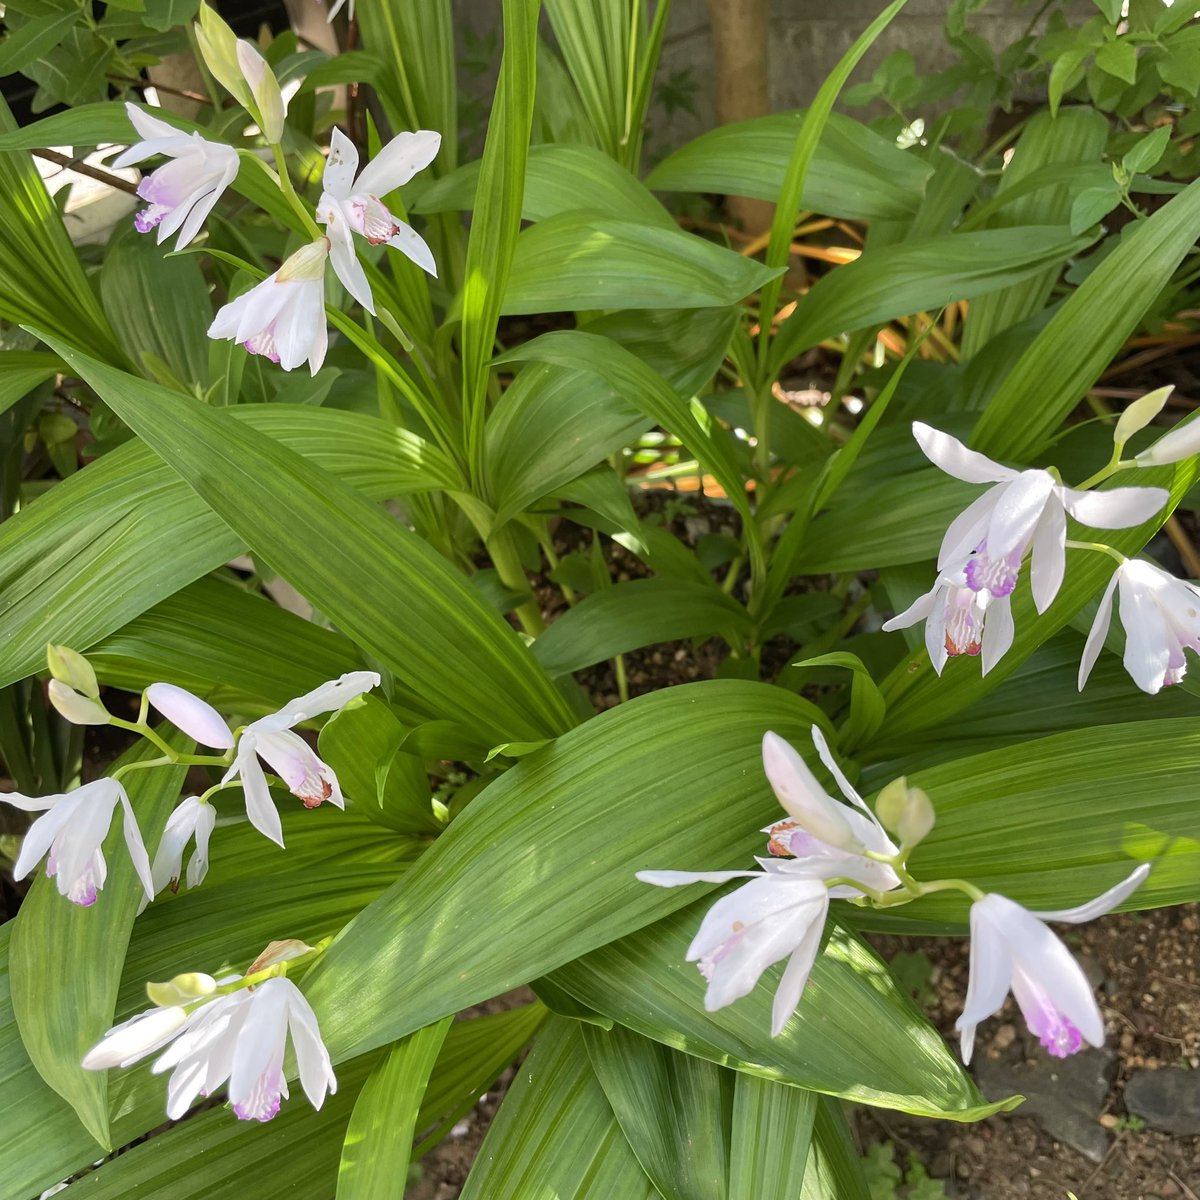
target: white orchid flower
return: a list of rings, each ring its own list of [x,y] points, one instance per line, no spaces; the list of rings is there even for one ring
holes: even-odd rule
[[[98,1070],[129,1066],[166,1045],[184,1029],[192,1018],[183,1006],[171,1005],[146,1010],[108,1030],[101,1041],[84,1056],[81,1064],[85,1069]]]
[[[1200,651],[1200,589],[1146,561],[1127,559],[1114,572],[1102,597],[1084,648],[1077,685],[1082,690],[1103,646],[1111,620],[1114,590],[1119,588],[1121,620],[1126,634],[1124,666],[1139,688],[1151,695],[1184,679],[1187,668],[1185,649]]]
[[[1143,864],[1122,882],[1086,904],[1062,911],[1034,912],[1001,895],[992,893],[973,903],[970,912],[971,941],[969,982],[963,1013],[955,1024],[961,1035],[961,1053],[964,1063],[970,1063],[977,1025],[1000,1009],[1010,988],[1029,1027],[1052,1056],[1065,1057],[1079,1050],[1084,1042],[1099,1048],[1104,1042],[1104,1022],[1086,975],[1063,943],[1043,922],[1056,921],[1076,924],[1091,920],[1112,910],[1136,890],[1149,874],[1150,864]]]
[[[356,232],[373,245],[387,244],[397,249],[434,277],[438,274],[431,250],[418,234],[390,212],[380,199],[403,185],[434,159],[440,146],[441,134],[429,130],[395,136],[362,171],[358,171],[359,155],[352,141],[335,128],[323,177],[324,190],[316,209],[316,218],[325,224],[334,271],[349,293],[373,314],[373,297],[352,240]]]
[[[229,1101],[238,1119],[266,1121],[277,1115],[281,1100],[289,1095],[283,1068],[287,1038],[290,1031],[302,1087],[313,1108],[321,1109],[326,1093],[336,1093],[336,1078],[314,1012],[296,985],[288,978],[278,977],[208,1001],[196,1012],[151,1069],[156,1074],[172,1071],[168,1087],[167,1117],[180,1119],[198,1096],[208,1096],[229,1080]]]
[[[209,841],[216,819],[216,812],[211,804],[192,796],[187,798],[173,811],[166,824],[152,863],[152,872],[155,895],[169,886],[174,892],[183,876],[183,856],[188,842],[194,840],[195,850],[187,866],[186,880],[188,888],[195,888],[201,884],[209,869]]]
[[[101,846],[108,833],[116,806],[124,808],[123,831],[128,853],[148,898],[153,899],[153,882],[148,855],[127,794],[119,781],[105,777],[84,785],[68,793],[34,798],[14,792],[0,795],[0,800],[26,812],[44,812],[27,831],[13,871],[14,880],[22,880],[45,855],[47,875],[55,879],[59,892],[74,903],[86,907],[94,903],[107,878],[107,866]]]
[[[786,862],[758,858],[761,869],[707,872],[639,871],[639,881],[670,888],[697,882],[722,883],[743,877],[752,881],[718,900],[709,910],[685,958],[696,963],[709,984],[705,998],[706,1011],[716,1011],[751,992],[765,969],[788,957],[773,1003],[772,1036],[778,1036],[798,1005],[820,944],[830,898],[861,897],[862,890],[844,882],[830,886],[827,881],[840,877],[851,878],[876,891],[890,891],[900,883],[891,866],[864,856],[864,850],[892,855],[898,850],[836,763],[818,727],[811,732],[819,755],[848,799],[862,811],[852,810],[828,797],[800,755],[778,735],[768,731],[763,740],[764,769],[779,800],[792,817],[767,827],[771,854],[795,856]]]
[[[931,662],[937,674],[941,674],[949,657],[961,655],[982,656],[982,672],[986,675],[1012,645],[1015,632],[1009,595],[994,598],[988,590],[975,591],[967,586],[965,571],[941,574],[930,591],[917,598],[910,607],[882,624],[883,631],[891,631],[910,626],[921,620],[925,620],[925,641]]]
[[[1140,466],[1146,467],[1176,463],[1200,453],[1200,420],[1193,419],[1177,425],[1161,437],[1152,445],[1135,456],[1135,462]],[[1171,389],[1159,389],[1165,393]]]
[[[132,165],[155,155],[164,155],[173,160],[141,179],[136,193],[149,204],[135,216],[135,227],[141,234],[156,229],[159,245],[178,230],[176,249],[181,249],[195,237],[220,197],[238,174],[239,162],[236,150],[227,145],[208,141],[196,133],[185,133],[130,103],[125,105],[129,120],[143,140],[125,150],[111,164],[116,168]]]
[[[328,333],[325,316],[324,271],[329,252],[329,239],[320,238],[294,252],[279,269],[255,286],[221,308],[207,331],[209,338],[238,341],[249,353],[262,355],[279,364],[285,370],[292,370],[307,360],[312,376],[321,368],[328,346]]]
[[[952,521],[943,538],[938,559],[938,572],[965,570],[966,585],[974,591],[988,590],[995,601],[1012,594],[1025,553],[1032,547],[1031,590],[1038,613],[1046,611],[1058,593],[1065,571],[1066,514],[1093,528],[1118,529],[1139,525],[1159,512],[1170,496],[1161,488],[1118,488],[1097,492],[1078,491],[1063,486],[1048,470],[1019,471],[1003,466],[964,446],[959,440],[918,421],[913,426],[914,437],[929,460],[955,478],[974,484],[995,484]]]
[[[294,730],[295,725],[338,709],[380,684],[380,675],[371,671],[349,672],[294,699],[278,711],[248,724],[237,739],[235,757],[221,782],[241,779],[249,820],[263,834],[282,846],[282,828],[259,757],[264,760],[308,808],[316,807],[326,800],[343,809],[344,799],[335,773]],[[234,746],[234,735],[214,708],[184,689],[167,684],[154,684],[146,691],[151,704],[182,730],[199,741],[226,749]]]

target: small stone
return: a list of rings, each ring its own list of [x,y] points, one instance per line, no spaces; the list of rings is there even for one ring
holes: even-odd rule
[[[1099,1122],[1102,1127],[1110,1130],[1115,1128],[1119,1122],[1118,1118],[1115,1114],[1109,1113],[1104,1113],[1099,1118]]]
[[[997,1030],[993,1042],[996,1049],[1003,1050],[1012,1045],[1016,1037],[1016,1029],[1014,1025],[1010,1023],[1004,1023]]]
[[[1109,1077],[1115,1058],[1110,1050],[1089,1050],[1061,1060],[1040,1053],[1032,1062],[1011,1064],[980,1060],[976,1072],[979,1087],[989,1099],[998,1100],[1018,1092],[1026,1097],[1025,1103],[1015,1110],[1015,1115],[1031,1117],[1053,1138],[1070,1146],[1093,1162],[1100,1163],[1108,1149],[1108,1135],[1097,1119],[1108,1095]]]
[[[1152,1128],[1183,1136],[1200,1136],[1200,1074],[1178,1068],[1165,1068],[1153,1071],[1145,1070],[1136,1072],[1131,1075],[1125,1086],[1125,1103],[1128,1110],[1142,1118]]]
[[[1126,1030],[1121,1034],[1119,1044],[1122,1052],[1127,1053],[1133,1049],[1134,1041],[1134,1036],[1130,1031]]]
[[[1170,1200],[1180,1194],[1179,1188],[1172,1181],[1168,1180],[1158,1187],[1157,1195],[1165,1200]]]

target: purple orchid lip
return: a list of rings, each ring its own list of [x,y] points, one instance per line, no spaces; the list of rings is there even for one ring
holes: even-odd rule
[[[1024,551],[1023,547],[1006,556],[992,557],[987,553],[987,541],[983,541],[964,567],[967,586],[974,592],[987,590],[993,596],[999,598],[1011,595],[1017,582]]]

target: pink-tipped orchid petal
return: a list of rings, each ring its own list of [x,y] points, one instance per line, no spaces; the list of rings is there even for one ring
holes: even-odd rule
[[[327,800],[340,808],[344,808],[344,801],[336,775],[298,734],[290,730],[256,732],[257,752],[285,782],[292,793],[303,801],[306,807],[313,808]]]
[[[147,699],[154,708],[187,735],[203,745],[222,750],[230,749],[234,744],[233,734],[224,720],[213,706],[184,689],[169,683],[159,682],[150,685],[146,690]]]
[[[960,440],[921,422],[913,422],[913,434],[921,449],[928,459],[946,473],[965,482],[976,484],[1006,482],[1015,478],[1018,472],[994,462],[983,455],[969,449]]]

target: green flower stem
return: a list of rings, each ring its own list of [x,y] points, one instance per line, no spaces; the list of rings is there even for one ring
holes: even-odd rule
[[[281,190],[292,208],[297,214],[314,240],[323,238],[324,234],[305,205],[300,199],[293,186],[282,147],[272,143],[271,148],[273,154]]]
[[[1108,464],[1082,483],[1077,486],[1075,490],[1090,490],[1106,480],[1119,471],[1136,468],[1138,464],[1133,460],[1122,460],[1120,456],[1123,450],[1123,444],[1116,444],[1114,448],[1113,454]]]
[[[1126,556],[1109,545],[1101,543],[1068,539],[1065,543],[1066,548],[1088,550],[1107,554],[1120,564],[1127,561]]]

